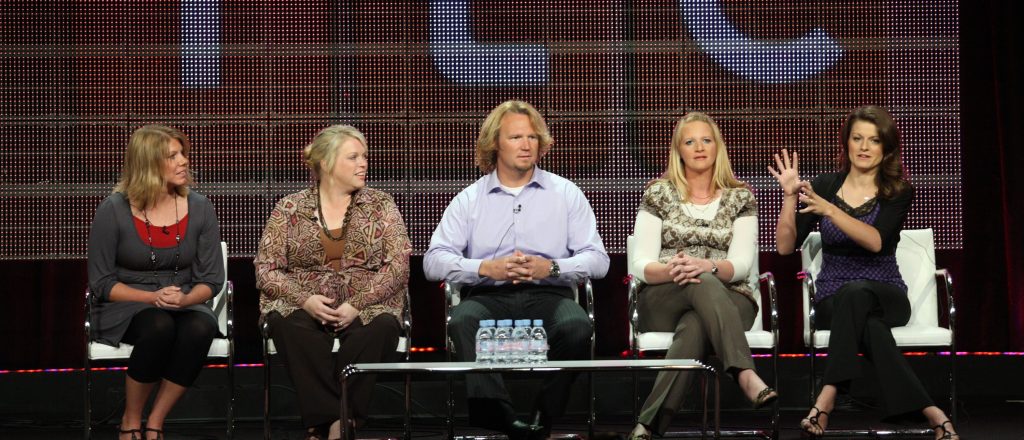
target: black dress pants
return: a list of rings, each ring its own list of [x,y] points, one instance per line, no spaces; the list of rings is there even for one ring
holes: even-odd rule
[[[520,286],[500,288],[478,288],[464,296],[460,304],[452,310],[449,326],[455,349],[455,357],[460,361],[473,361],[475,357],[475,336],[479,326],[479,321],[485,319],[543,319],[550,346],[548,356],[550,360],[570,360],[589,359],[592,328],[588,315],[573,299],[570,288],[547,286]],[[564,413],[572,384],[578,374],[574,372],[547,373],[543,383],[541,394],[537,399],[537,409],[555,419]],[[466,378],[467,396],[472,399],[499,399],[511,406],[511,400],[500,374],[468,374]]]
[[[824,383],[834,385],[844,392],[848,390],[850,381],[862,377],[866,366],[870,366],[879,378],[886,418],[893,418],[919,411],[934,404],[895,342],[890,328],[904,325],[909,321],[911,310],[906,292],[891,284],[866,280],[848,282],[834,294],[815,304],[816,329],[831,330],[828,351],[828,361],[824,376]],[[863,359],[857,353],[864,353]]]
[[[217,323],[207,314],[191,310],[177,310],[154,308],[147,308],[135,314],[131,321],[122,341],[133,345],[127,371],[128,376],[139,383],[154,383],[162,378],[181,386],[188,387],[193,384],[206,360],[213,339],[217,333]]]
[[[270,335],[283,359],[287,371],[295,387],[301,418],[306,428],[319,427],[332,423],[339,418],[341,393],[340,386],[340,373],[345,366],[355,363],[367,363],[391,361],[395,358],[400,329],[397,319],[389,314],[381,314],[364,326],[358,318],[348,327],[336,335],[301,308],[284,317],[276,312],[271,312],[267,317]],[[349,382],[349,403],[355,422],[359,425],[366,419],[376,375],[356,375]],[[332,352],[335,337],[339,339],[340,347],[337,353]]]

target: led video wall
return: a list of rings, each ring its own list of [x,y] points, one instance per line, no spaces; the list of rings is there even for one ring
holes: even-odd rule
[[[422,253],[449,199],[480,175],[473,165],[473,147],[480,122],[490,109],[509,98],[530,101],[546,116],[557,143],[540,165],[574,181],[584,190],[597,215],[599,230],[610,252],[623,252],[644,184],[664,169],[673,123],[688,110],[706,111],[719,121],[736,173],[753,187],[760,203],[761,249],[770,251],[781,193],[766,169],[772,154],[784,147],[801,152],[803,177],[834,169],[840,125],[851,108],[866,104],[883,105],[893,113],[904,135],[904,160],[918,191],[907,227],[935,229],[938,248],[961,248],[962,225],[957,1],[744,1],[738,0],[622,1],[212,1],[66,1],[2,3],[0,32],[0,259],[83,258],[94,208],[116,183],[128,135],[141,124],[155,122],[178,126],[190,136],[197,190],[213,200],[232,256],[253,256],[267,215],[277,198],[311,184],[299,152],[317,130],[332,123],[352,123],[364,131],[370,143],[370,185],[390,192],[400,205],[417,253]]]

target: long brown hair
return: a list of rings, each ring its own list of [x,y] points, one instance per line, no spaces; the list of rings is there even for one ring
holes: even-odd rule
[[[156,201],[161,192],[166,191],[166,183],[162,172],[169,148],[169,143],[172,139],[178,141],[182,146],[181,154],[188,159],[191,146],[188,137],[176,128],[152,123],[136,129],[131,136],[127,146],[120,180],[112,191],[125,194],[133,205],[144,209]],[[187,196],[190,187],[194,182],[189,168],[186,184],[174,188],[178,195]]]
[[[879,197],[883,199],[890,199],[910,187],[901,159],[901,150],[900,133],[893,119],[887,111],[879,107],[870,105],[858,108],[849,114],[840,132],[840,151],[837,159],[839,172],[849,173],[851,166],[849,158],[849,141],[850,133],[855,122],[861,121],[873,124],[876,128],[883,147],[883,156],[875,179]]]

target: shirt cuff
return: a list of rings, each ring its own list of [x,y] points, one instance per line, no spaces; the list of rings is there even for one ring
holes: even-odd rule
[[[483,260],[481,259],[475,259],[463,258],[458,264],[459,269],[463,276],[457,278],[466,278],[457,280],[460,284],[471,285],[479,283],[484,278],[478,273]]]

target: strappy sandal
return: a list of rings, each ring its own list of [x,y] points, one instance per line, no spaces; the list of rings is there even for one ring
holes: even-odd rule
[[[959,434],[950,432],[949,430],[944,427],[948,424],[952,428],[953,426],[951,420],[947,420],[931,428],[937,433],[941,430],[943,434],[939,439],[942,440],[951,440],[955,439],[959,440],[960,438]]]
[[[637,435],[635,427],[630,433],[627,440],[651,440],[652,436],[650,430],[644,424],[645,432]]]
[[[157,434],[156,440],[164,440],[164,431],[161,429],[145,427],[145,433],[153,432]]]
[[[765,406],[774,402],[778,398],[778,394],[775,389],[771,387],[767,387],[761,390],[752,403],[754,409],[759,409]]]
[[[119,434],[131,434],[130,440],[143,440],[139,437],[144,437],[142,428],[123,430],[119,424],[118,428]],[[136,437],[136,433],[140,435]]]
[[[816,412],[813,416],[806,417],[801,420],[800,425],[801,429],[806,433],[814,437],[824,434],[825,428],[820,425],[819,420],[820,416],[828,416],[828,413],[819,409],[816,406],[811,408]],[[814,432],[812,428],[822,432],[820,433]]]

